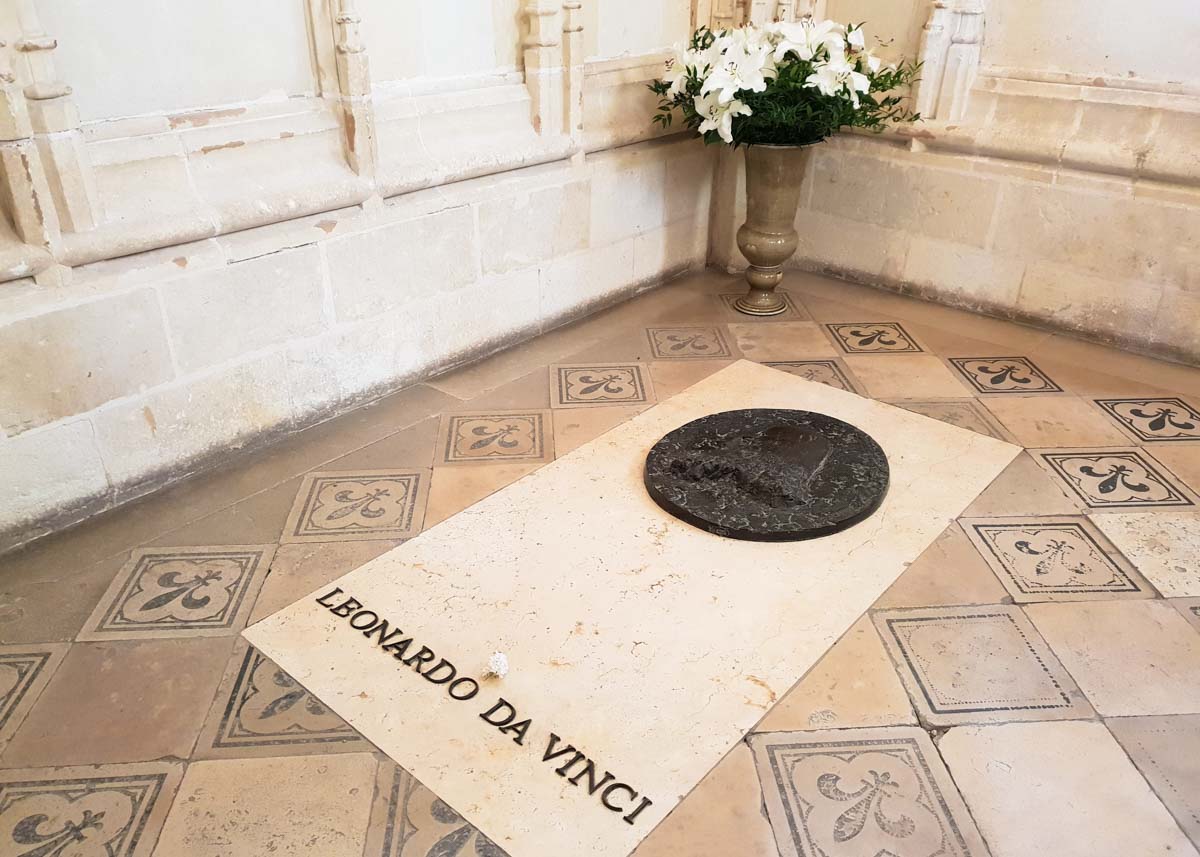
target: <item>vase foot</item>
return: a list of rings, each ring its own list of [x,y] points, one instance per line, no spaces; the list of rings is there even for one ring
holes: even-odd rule
[[[761,292],[753,290],[748,294],[738,298],[732,303],[735,309],[745,314],[757,316],[771,316],[783,313],[788,309],[787,303],[777,294],[773,292]]]

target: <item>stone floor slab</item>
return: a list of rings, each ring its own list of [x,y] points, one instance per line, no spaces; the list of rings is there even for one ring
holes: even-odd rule
[[[876,609],[1000,603],[1006,596],[1006,591],[959,527],[952,524],[903,572],[895,582],[874,604]]]
[[[791,687],[898,574],[1017,453],[1013,446],[744,361],[655,407],[332,584],[340,593],[319,592],[246,631],[249,640],[514,857],[554,852],[590,855],[626,855],[763,715],[764,707]],[[895,490],[871,519],[827,539],[781,544],[734,542],[698,530],[665,514],[646,496],[641,482],[645,451],[666,432],[707,412],[748,406],[814,409],[854,422],[872,434],[889,456]],[[513,668],[502,681],[483,677],[487,657],[497,649],[506,653]],[[456,684],[434,684],[450,667],[419,669],[440,656],[456,667]],[[504,734],[480,718],[486,711],[503,726],[506,708],[494,706],[500,696],[514,709]],[[363,622],[408,663],[386,656]],[[680,717],[690,722],[688,742],[677,741]],[[900,361],[904,354],[867,358]]]
[[[37,645],[0,646],[0,754],[50,680],[66,654],[68,646],[63,643],[46,643]]]
[[[784,371],[807,380],[823,383],[841,389],[862,394],[861,386],[854,380],[845,366],[840,360],[831,358],[822,360],[764,361],[764,365]]]
[[[1183,597],[1200,596],[1200,512],[1148,512],[1144,513],[1114,513],[1093,516],[1095,524],[1158,589],[1166,597]]]
[[[285,758],[198,761],[189,765],[159,838],[156,854],[183,857],[230,857],[236,855],[362,857],[378,763],[372,754],[361,753],[336,756],[305,756]]]
[[[910,400],[900,399],[889,402],[907,410],[941,421],[1009,442],[1015,442],[1013,436],[1002,426],[988,409],[975,399],[966,398],[932,400]]]
[[[906,399],[956,398],[968,395],[969,391],[946,367],[938,358],[928,354],[855,354],[846,354],[843,359],[871,396],[885,400]]]
[[[255,622],[281,609],[306,594],[362,565],[399,544],[397,540],[352,541],[285,544],[275,551],[267,574],[250,613],[249,622]]]
[[[1151,857],[1194,857],[1197,853],[1105,726],[1095,722],[1046,722],[952,728],[939,742],[939,749],[995,857],[1028,857],[1047,854],[1056,857]]]
[[[1099,713],[1105,716],[1200,713],[1200,636],[1174,608],[1163,601],[1124,601],[1027,605],[1025,611]]]
[[[1195,598],[1183,598],[1169,599],[1168,602],[1177,610],[1192,624],[1200,631],[1200,597]]]
[[[136,764],[28,769],[0,772],[0,854],[17,857],[139,857],[168,853],[154,848],[183,773],[182,763],[162,761]]]
[[[1093,713],[1077,687],[1018,608],[1007,606],[955,608],[957,607],[877,611],[872,617],[923,722],[938,728],[957,724],[1087,717]]]
[[[1162,801],[1194,844],[1200,845],[1200,752],[1200,715],[1175,715],[1156,717],[1111,718],[1106,721],[1109,728]]]
[[[836,358],[839,353],[830,342],[821,326],[812,322],[791,322],[767,325],[751,323],[729,324],[728,328],[736,340],[739,349],[746,358],[758,362],[799,360],[809,358]]]
[[[1005,427],[1023,447],[1074,447],[1123,445],[1126,441],[1125,436],[1108,421],[1088,402],[1072,396],[999,396],[986,399],[984,405]]]
[[[757,734],[751,739],[768,813],[782,857],[879,857],[883,855],[937,855],[947,857],[988,857],[988,851],[927,733],[916,727]]]

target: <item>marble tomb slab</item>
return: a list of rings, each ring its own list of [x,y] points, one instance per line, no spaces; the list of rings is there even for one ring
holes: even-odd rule
[[[625,857],[671,811],[1020,451],[1013,445],[764,366],[740,360],[244,631],[249,641],[512,856]],[[690,526],[657,507],[641,483],[644,456],[660,436],[702,415],[739,408],[795,408],[823,412],[866,430],[887,453],[892,485],[880,509],[863,522],[833,536],[804,542],[764,543],[726,539]],[[495,650],[506,653],[512,669],[504,679],[485,677],[487,660]]]

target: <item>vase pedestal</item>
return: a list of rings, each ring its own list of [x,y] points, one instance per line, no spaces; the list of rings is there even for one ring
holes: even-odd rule
[[[783,277],[783,265],[794,253],[798,245],[798,235],[794,225],[803,180],[812,146],[749,145],[745,149],[747,209],[747,219],[737,232],[737,245],[750,264],[745,273],[749,291],[733,303],[736,309],[749,315],[768,316],[785,312],[788,305],[776,290]]]

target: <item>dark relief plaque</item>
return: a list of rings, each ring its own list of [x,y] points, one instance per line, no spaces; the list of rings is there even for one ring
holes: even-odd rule
[[[881,504],[889,485],[889,467],[885,453],[869,435],[842,420],[809,411],[777,409],[748,409],[713,414],[688,423],[664,436],[650,451],[645,466],[645,484],[652,499],[671,514],[709,532],[726,537],[760,541],[795,541],[837,533],[869,517]]]

